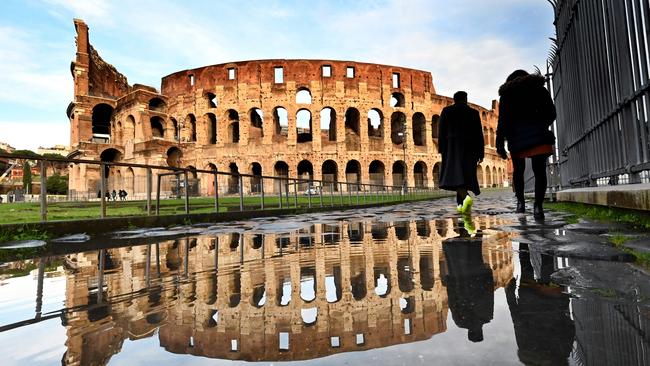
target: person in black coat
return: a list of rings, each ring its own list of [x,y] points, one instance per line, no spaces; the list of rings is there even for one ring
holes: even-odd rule
[[[478,111],[468,106],[466,92],[460,91],[454,94],[455,104],[444,108],[441,113],[439,127],[439,140],[438,149],[442,157],[441,167],[439,179],[439,185],[441,189],[456,191],[459,211],[463,208],[471,209],[472,200],[468,193],[470,191],[477,195],[481,194],[476,173],[477,165],[482,162],[484,155],[484,143],[480,116]]]
[[[549,128],[556,116],[556,111],[550,94],[544,86],[545,80],[543,76],[536,74],[529,74],[523,70],[517,70],[507,77],[506,83],[501,86],[499,90],[500,97],[499,114],[496,141],[497,153],[504,159],[508,159],[504,144],[506,140],[513,164],[513,184],[517,201],[516,213],[525,213],[524,183],[525,158],[530,158],[535,178],[534,218],[543,219],[544,215],[542,207],[547,185],[546,170],[546,163],[548,158],[553,152],[555,137]]]
[[[460,237],[445,240],[442,244],[448,273],[442,280],[447,289],[449,307],[451,311],[454,322],[457,326],[468,330],[468,339],[473,342],[480,342],[484,339],[482,327],[493,319],[494,303],[494,281],[491,268],[483,261],[482,238],[471,238],[465,229],[460,229]]]

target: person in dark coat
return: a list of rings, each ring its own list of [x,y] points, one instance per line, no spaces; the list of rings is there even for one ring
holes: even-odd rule
[[[494,281],[492,271],[488,265],[484,263],[482,251],[482,238],[470,238],[465,229],[460,229],[461,236],[443,241],[443,250],[448,273],[443,279],[445,285],[447,289],[449,307],[454,322],[457,326],[468,330],[468,339],[473,342],[479,342],[483,340],[483,325],[490,322],[493,318],[494,304]]]
[[[513,164],[513,184],[517,201],[516,213],[525,213],[524,188],[524,181],[525,159],[530,157],[535,178],[534,218],[539,219],[544,219],[543,204],[547,184],[546,171],[546,164],[548,157],[552,154],[556,136],[548,129],[556,117],[556,111],[550,94],[544,86],[545,81],[544,77],[538,74],[529,74],[523,70],[517,70],[508,76],[505,83],[499,89],[500,98],[499,115],[496,139],[497,153],[504,159],[508,159],[504,144],[507,140],[508,149],[511,155]]]
[[[454,94],[454,104],[443,109],[440,117],[438,150],[442,157],[441,167],[439,179],[439,185],[441,189],[456,191],[458,210],[465,213],[471,210],[472,199],[468,194],[468,190],[477,195],[481,194],[476,172],[478,164],[482,162],[484,155],[484,143],[480,116],[478,111],[469,107],[467,103],[467,92],[460,91]]]

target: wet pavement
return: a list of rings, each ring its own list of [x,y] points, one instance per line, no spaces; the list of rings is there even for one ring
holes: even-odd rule
[[[373,363],[379,365],[514,365],[519,364],[566,365],[650,365],[650,275],[629,262],[634,258],[608,244],[611,233],[633,236],[641,248],[650,235],[588,221],[567,225],[564,214],[548,212],[545,222],[534,221],[531,214],[513,215],[514,202],[509,193],[489,191],[477,199],[471,220],[457,215],[451,199],[359,210],[251,220],[217,225],[202,225],[122,231],[94,237],[77,234],[45,242],[17,242],[2,255],[16,260],[0,264],[0,348],[4,365],[144,365],[276,363],[281,362],[324,365],[353,365]]]

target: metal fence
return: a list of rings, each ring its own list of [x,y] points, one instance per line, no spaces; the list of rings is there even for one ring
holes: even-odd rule
[[[344,182],[275,176],[256,175],[176,167],[76,159],[8,155],[0,153],[0,157],[36,162],[40,172],[40,194],[36,195],[40,205],[39,216],[32,221],[48,221],[48,204],[53,203],[46,194],[48,165],[53,162],[68,164],[72,168],[85,165],[85,171],[90,172],[93,168],[97,173],[97,185],[92,184],[90,192],[69,192],[68,201],[85,204],[78,207],[65,207],[73,209],[97,207],[97,217],[103,218],[109,216],[108,209],[114,210],[110,216],[126,216],[134,214],[121,209],[140,207],[143,215],[178,214],[274,209],[355,206],[386,202],[393,202],[446,195],[440,190],[435,188],[398,186],[357,182]],[[117,198],[110,193],[127,186],[129,200]],[[131,169],[128,178],[113,176],[119,167]],[[92,180],[90,174],[77,179]],[[137,205],[139,200],[145,205]]]
[[[552,169],[554,173],[551,182],[559,175],[558,183],[561,188],[626,183],[636,183],[647,181],[650,168],[649,122],[650,56],[649,40],[650,36],[650,3],[646,0],[548,0],[554,7],[557,38],[548,62],[552,72],[552,89],[558,114],[557,123],[557,138],[558,156]]]

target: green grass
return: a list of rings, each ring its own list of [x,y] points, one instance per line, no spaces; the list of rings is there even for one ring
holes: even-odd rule
[[[557,202],[545,203],[545,207],[551,210],[556,211],[567,212],[573,214],[573,218],[569,217],[576,222],[578,218],[586,218],[598,221],[615,222],[632,226],[637,229],[641,229],[646,230],[650,229],[650,213],[643,212],[625,209],[621,209],[595,205],[591,205],[579,203]],[[572,223],[567,219],[567,223]]]
[[[47,220],[50,221],[100,218],[100,201],[90,202],[64,202],[48,204]],[[19,223],[33,223],[40,222],[40,203],[6,203],[0,205],[0,224]],[[106,215],[110,217],[129,217],[146,215],[146,201],[127,201],[125,202],[107,202]],[[184,199],[165,199],[160,202],[160,215],[185,214]],[[214,213],[214,199],[209,197],[190,198],[190,213]],[[351,197],[345,193],[341,196],[336,192],[331,198],[329,193],[323,193],[323,206],[330,206],[332,202],[336,208],[342,201],[344,205],[353,205],[357,203],[355,194]],[[399,202],[404,198],[398,194],[381,197],[374,195],[360,196],[359,204],[367,204],[385,202]],[[239,197],[219,197],[219,212],[239,211]],[[244,197],[244,210],[260,210],[261,198],[257,197]],[[279,209],[279,198],[275,196],[267,196],[264,200],[265,209]],[[409,200],[420,199],[427,197],[433,198],[447,196],[447,192],[442,191],[438,192],[432,192],[426,196],[422,195],[412,195],[405,197]],[[287,203],[287,198],[283,197],[283,208],[294,208],[296,204],[296,196],[290,196]],[[298,206],[304,208],[309,206],[309,197],[299,194],[297,198]],[[320,207],[320,196],[312,196],[312,207]],[[155,201],[152,201],[152,212],[155,213]],[[3,237],[0,231],[0,242],[8,240]],[[14,238],[9,240],[18,240]]]

